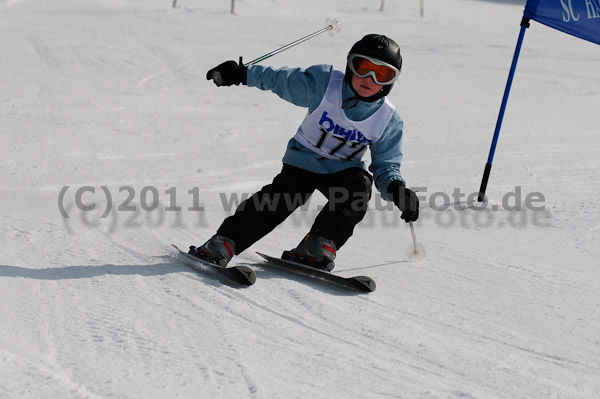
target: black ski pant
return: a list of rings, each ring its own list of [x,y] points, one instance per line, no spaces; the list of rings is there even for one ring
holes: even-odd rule
[[[234,215],[226,218],[216,233],[229,238],[235,242],[237,255],[269,233],[280,224],[299,207],[305,205],[315,190],[319,191],[329,200],[316,217],[310,232],[332,239],[339,250],[353,233],[354,227],[364,218],[372,192],[372,176],[361,168],[355,167],[330,174],[318,174],[285,164],[280,173],[276,176],[271,184],[267,185],[239,205]]]

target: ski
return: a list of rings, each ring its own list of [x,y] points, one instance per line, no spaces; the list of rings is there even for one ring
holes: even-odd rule
[[[257,252],[258,255],[265,259],[266,265],[270,265],[299,275],[314,277],[327,282],[335,284],[342,287],[357,290],[363,292],[373,292],[376,287],[375,281],[370,278],[365,276],[345,277],[338,275],[302,264],[267,255],[262,253]]]
[[[191,267],[196,270],[201,271],[205,270],[209,268],[227,279],[243,285],[249,286],[254,284],[256,280],[256,275],[253,269],[247,266],[237,265],[226,267],[211,263],[187,253],[179,248],[175,244],[171,244],[178,252],[182,260],[183,260]]]

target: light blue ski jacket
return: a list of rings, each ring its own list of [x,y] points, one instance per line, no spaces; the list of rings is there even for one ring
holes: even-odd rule
[[[256,87],[264,91],[270,90],[283,99],[298,106],[306,107],[310,113],[319,106],[327,88],[333,67],[329,65],[319,64],[306,69],[285,67],[277,69],[258,65],[252,65],[248,67],[247,76],[247,86]],[[374,184],[384,199],[391,200],[386,193],[388,185],[394,180],[400,180],[405,183],[401,175],[403,121],[395,110],[380,139],[369,146],[371,154],[371,163],[368,169],[374,176]],[[316,173],[323,174],[334,173],[352,167],[360,167],[365,169],[365,162],[355,160],[337,160],[325,158],[305,147],[292,138],[288,143],[286,152],[283,159],[284,163]],[[381,99],[373,103],[360,101],[356,107],[344,109],[345,114],[350,120],[360,121],[367,118],[377,111],[385,100]],[[345,81],[342,89],[343,101],[356,95]]]

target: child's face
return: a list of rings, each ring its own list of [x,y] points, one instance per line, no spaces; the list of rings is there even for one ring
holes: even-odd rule
[[[357,94],[363,97],[370,97],[378,93],[384,86],[376,83],[372,80],[371,76],[369,76],[362,78],[354,74],[351,81],[353,89],[357,92]]]

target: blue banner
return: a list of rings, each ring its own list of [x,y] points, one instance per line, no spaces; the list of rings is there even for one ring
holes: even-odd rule
[[[600,0],[528,0],[525,7],[524,13],[524,17],[530,19],[585,40],[600,44]]]

